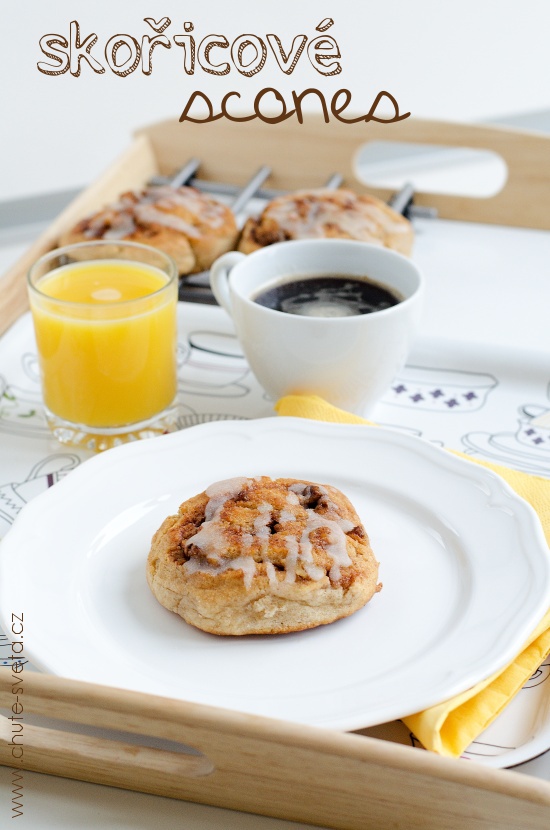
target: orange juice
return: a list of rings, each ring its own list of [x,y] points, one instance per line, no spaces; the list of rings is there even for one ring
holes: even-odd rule
[[[35,283],[31,292],[31,305],[42,377],[44,401],[51,413],[72,423],[99,428],[111,428],[144,421],[163,411],[174,400],[176,392],[176,318],[177,282],[158,268],[129,260],[100,259],[63,265],[49,272]]]

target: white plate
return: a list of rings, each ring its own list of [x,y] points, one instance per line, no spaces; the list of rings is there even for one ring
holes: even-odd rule
[[[550,604],[550,557],[536,514],[496,474],[413,437],[381,428],[329,424],[286,418],[204,424],[175,434],[127,445],[93,458],[25,507],[0,547],[0,621],[8,632],[10,612],[25,612],[25,655],[38,667],[60,675],[310,724],[349,730],[387,721],[422,709],[466,689],[509,661]],[[384,586],[366,607],[347,619],[309,631],[270,637],[220,638],[196,630],[157,603],[145,582],[145,565],[151,536],[162,520],[182,502],[218,479],[262,474],[300,478],[336,485],[353,501],[370,536]]]

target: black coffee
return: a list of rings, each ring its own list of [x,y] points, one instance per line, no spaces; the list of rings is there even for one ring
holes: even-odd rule
[[[380,285],[366,278],[357,278],[344,275],[303,277],[294,279],[283,279],[265,290],[253,298],[255,302],[268,308],[296,315],[323,317],[339,317],[365,314],[386,309],[400,302],[399,297]]]

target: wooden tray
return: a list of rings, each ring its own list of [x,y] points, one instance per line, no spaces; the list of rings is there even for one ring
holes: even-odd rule
[[[70,721],[72,732],[26,722],[23,757],[15,760],[10,743],[11,721],[0,719],[0,764],[336,828],[446,828],[513,828],[547,830],[550,813],[550,783],[511,772],[488,769],[470,761],[450,761],[416,749],[361,736],[299,726],[218,709],[26,672],[24,676],[25,714]],[[304,125],[236,124],[217,122],[205,126],[170,122],[151,126],[138,134],[122,157],[94,184],[81,194],[56,220],[0,282],[0,334],[27,308],[25,274],[32,261],[56,245],[60,233],[86,214],[118,196],[121,191],[140,186],[155,175],[171,174],[193,156],[201,158],[201,178],[242,185],[261,164],[269,164],[274,171],[266,185],[279,189],[319,186],[336,170],[344,175],[344,184],[360,191],[365,189],[355,178],[352,159],[365,140],[384,139],[496,150],[508,164],[508,181],[500,194],[487,200],[419,193],[416,203],[435,206],[442,218],[550,229],[550,138],[508,130],[407,120],[390,126],[326,124],[310,116]],[[79,733],[79,724],[179,742],[197,749],[199,755],[152,748],[146,738],[130,741]],[[9,715],[13,702],[11,671],[0,672],[0,705]]]
[[[202,755],[182,754],[138,745],[25,724],[23,760],[14,761],[8,739],[0,741],[0,763],[51,774],[345,830],[398,828],[432,830],[490,830],[547,830],[550,811],[550,784],[512,772],[488,769],[471,762],[442,759],[424,751],[356,735],[318,729],[149,695],[113,689],[30,672],[24,675],[24,711],[81,724],[175,741],[190,745]],[[12,679],[10,670],[0,673],[0,707],[12,707]]]

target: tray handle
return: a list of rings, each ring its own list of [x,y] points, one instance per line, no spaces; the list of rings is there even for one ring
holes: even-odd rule
[[[55,770],[55,774],[67,777],[76,777],[75,772],[81,771],[84,777],[87,769],[92,772],[117,766],[118,773],[132,783],[146,769],[148,776],[159,778],[168,775],[192,778],[210,774],[214,767],[207,757],[182,745],[180,751],[155,748],[147,745],[147,736],[134,736],[139,740],[129,741],[112,738],[121,733],[108,730],[101,730],[104,734],[100,736],[84,734],[63,729],[33,725],[24,725],[22,731],[12,734],[12,727],[8,717],[0,714],[0,733],[8,736],[6,749],[11,753],[10,766],[17,767],[25,755],[32,754],[34,768],[47,772]]]
[[[550,784],[514,773],[488,769],[472,763],[439,758],[424,751],[365,737],[306,727],[156,696],[93,685],[28,671],[24,677],[24,714],[58,718],[80,724],[182,742],[197,748],[208,759],[174,758],[174,753],[124,743],[110,745],[108,753],[103,740],[24,724],[22,735],[23,754],[19,760],[13,757],[7,720],[2,721],[3,735],[0,739],[0,764],[28,769],[92,782],[345,830],[386,830],[397,827],[421,827],[430,830],[463,830],[466,821],[471,830],[508,830],[547,830],[550,801]],[[0,672],[0,708],[12,708],[12,679],[10,669]]]
[[[28,307],[25,276],[29,267],[39,256],[55,247],[61,234],[88,213],[113,200],[124,190],[139,187],[156,174],[172,175],[192,157],[200,158],[200,178],[243,186],[250,178],[251,171],[269,162],[273,167],[268,186],[283,190],[324,186],[328,173],[338,171],[343,177],[342,186],[351,186],[359,192],[372,192],[386,201],[392,193],[388,190],[368,189],[357,180],[354,163],[357,152],[366,142],[384,140],[493,150],[503,158],[508,168],[508,179],[502,190],[491,198],[475,198],[416,192],[414,204],[436,208],[441,218],[550,230],[550,136],[498,127],[450,123],[409,118],[394,124],[323,122],[323,118],[308,114],[302,125],[291,119],[276,125],[253,121],[244,125],[220,120],[207,124],[180,123],[174,119],[151,125],[138,132],[129,148],[98,180],[79,195],[0,280],[0,336]]]
[[[502,189],[493,196],[482,198],[415,191],[415,204],[437,208],[440,218],[550,230],[550,135],[496,126],[425,120],[412,117],[397,123],[385,124],[376,122],[347,124],[332,120],[325,124],[321,116],[307,113],[303,124],[297,124],[294,118],[274,125],[255,120],[242,125],[220,119],[207,125],[169,120],[148,126],[138,133],[150,139],[161,172],[168,175],[180,167],[191,155],[201,158],[200,177],[242,185],[256,167],[268,163],[272,170],[267,186],[283,190],[289,190],[322,186],[328,174],[337,171],[344,177],[343,185],[374,194],[387,201],[392,193],[389,189],[368,188],[356,179],[355,160],[359,149],[370,141],[387,141],[489,150],[501,156],[508,168],[508,178]]]

